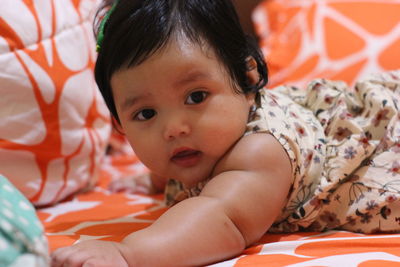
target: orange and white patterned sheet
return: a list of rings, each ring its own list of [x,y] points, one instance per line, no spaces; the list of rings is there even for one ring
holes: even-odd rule
[[[111,180],[127,175],[147,171],[137,160],[134,154],[108,157],[104,163],[100,176],[100,181],[93,190],[79,194],[70,199],[51,207],[39,209],[37,213],[45,227],[51,251],[59,247],[71,245],[78,241],[93,239],[120,241],[130,233],[147,227],[166,211],[162,195],[150,196],[122,193],[111,193],[106,187]],[[267,234],[256,244],[247,249],[239,257],[212,265],[220,267],[231,266],[289,266],[293,267],[314,266],[344,266],[348,267],[393,266],[400,266],[400,234],[365,235],[340,231],[332,231],[323,233]]]

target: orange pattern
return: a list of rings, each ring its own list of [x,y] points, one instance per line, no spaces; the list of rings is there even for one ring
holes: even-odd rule
[[[253,18],[256,25],[256,30],[260,37],[260,44],[264,53],[271,73],[269,87],[273,87],[285,83],[294,85],[303,86],[313,78],[325,78],[345,81],[351,85],[358,79],[365,75],[400,68],[400,0],[370,0],[366,1],[356,0],[303,0],[299,1],[283,0],[266,0],[254,11]]]
[[[124,193],[110,193],[107,189],[107,184],[113,179],[111,173],[119,173],[119,176],[124,176],[145,171],[144,167],[131,155],[119,155],[117,159],[108,159],[100,176],[100,184],[92,191],[78,195],[73,198],[49,208],[39,209],[38,214],[46,229],[51,251],[63,246],[71,245],[78,241],[93,239],[119,241],[130,233],[144,228],[153,222],[166,211],[162,195],[150,196],[128,194]],[[320,266],[341,266],[360,267],[381,266],[380,264],[387,266],[398,266],[400,262],[400,235],[365,235],[347,232],[332,231],[324,233],[265,234],[258,243],[248,248],[239,256],[211,266],[225,267],[230,266],[240,267],[251,266],[268,266],[277,267],[286,266],[297,267]],[[127,169],[121,165],[113,165],[112,162],[130,162],[131,170]]]
[[[82,0],[72,2],[51,0],[43,1],[24,0],[20,1],[7,0],[2,2],[0,13],[0,65],[2,69],[0,76],[0,93],[2,97],[0,101],[0,173],[6,175],[27,198],[37,206],[53,204],[73,193],[94,183],[97,178],[98,166],[105,150],[110,130],[110,121],[108,112],[95,84],[92,73],[95,59],[91,22],[93,11],[97,4],[96,0]]]
[[[108,183],[114,179],[119,179],[148,171],[138,160],[134,154],[122,154],[120,155],[108,156],[103,162],[100,174],[100,179],[97,185],[93,190],[79,194],[51,207],[43,208],[38,210],[38,216],[44,225],[47,232],[51,250],[63,246],[71,245],[78,240],[85,240],[89,238],[96,238],[104,240],[119,241],[131,232],[139,230],[149,225],[163,213],[166,209],[162,195],[151,197],[139,195],[131,195],[123,193],[112,193],[107,190]]]

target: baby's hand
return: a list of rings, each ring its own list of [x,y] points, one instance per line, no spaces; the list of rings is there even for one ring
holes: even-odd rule
[[[126,192],[130,193],[147,194],[153,194],[155,190],[154,190],[150,174],[145,174],[141,175],[123,178],[112,181],[109,186],[109,190],[112,192]]]
[[[113,266],[118,267],[128,267],[128,264],[122,255],[120,248],[123,244],[119,243],[96,240],[91,240],[87,241],[83,241],[73,246],[60,248],[53,252],[51,256],[51,267],[61,267],[65,266],[72,267],[90,267],[94,266],[99,267]]]

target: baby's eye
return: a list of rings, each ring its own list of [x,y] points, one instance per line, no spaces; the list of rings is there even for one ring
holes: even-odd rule
[[[144,109],[140,111],[134,116],[135,121],[136,120],[141,121],[145,121],[150,119],[156,115],[156,111],[152,109]]]
[[[205,99],[208,95],[208,93],[203,91],[198,91],[191,93],[186,100],[186,104],[192,105],[194,104],[198,104],[204,101]]]

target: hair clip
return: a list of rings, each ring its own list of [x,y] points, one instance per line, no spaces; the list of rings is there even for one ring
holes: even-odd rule
[[[112,6],[107,12],[100,24],[98,33],[96,47],[96,51],[99,52],[104,39],[104,29],[107,22],[111,14],[117,6],[118,0],[115,0]]]

